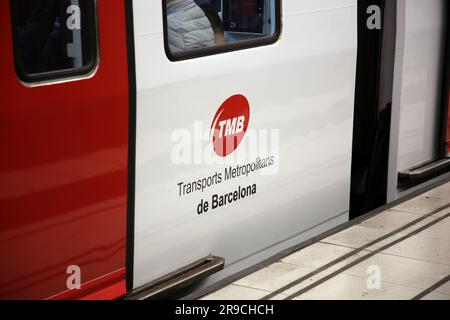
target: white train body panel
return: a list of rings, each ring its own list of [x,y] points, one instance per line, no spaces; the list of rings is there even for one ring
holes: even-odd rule
[[[210,254],[225,257],[227,268],[218,278],[225,276],[230,268],[250,257],[264,258],[272,248],[282,249],[289,245],[289,239],[306,239],[348,220],[354,98],[357,48],[357,0],[299,1],[283,0],[281,36],[276,44],[171,63],[164,50],[162,10],[160,1],[134,0],[134,11],[137,88],[137,130],[134,265],[134,288],[139,287]],[[273,155],[275,160],[274,172],[267,174],[256,173],[223,182],[201,192],[180,196],[178,183],[196,181],[223,171],[230,165],[217,163],[209,164],[192,156],[193,165],[173,163],[173,151],[177,144],[175,137],[177,132],[190,132],[194,135],[199,126],[208,132],[217,110],[226,99],[237,94],[245,95],[250,105],[249,131],[235,154],[244,159],[234,165],[244,165],[260,158]],[[197,215],[197,208],[202,199],[209,201],[214,194],[222,195],[250,185],[256,185],[256,194],[202,215]],[[279,147],[250,154],[247,147],[251,132],[255,131],[279,132]],[[206,139],[202,146],[208,148],[212,144]],[[192,150],[199,146],[193,139]]]

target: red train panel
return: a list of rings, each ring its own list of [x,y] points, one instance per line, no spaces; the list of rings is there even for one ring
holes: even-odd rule
[[[0,143],[2,150],[0,161],[0,254],[2,258],[0,278],[0,299],[11,298],[47,298],[68,291],[67,282],[70,276],[67,272],[68,266],[79,266],[81,273],[82,288],[65,294],[66,298],[79,298],[91,294],[92,288],[106,297],[113,298],[126,293],[124,284],[127,180],[128,125],[128,80],[124,0],[99,0],[98,5],[98,18],[100,53],[100,62],[98,70],[92,78],[64,83],[33,87],[26,86],[19,81],[14,68],[14,63],[10,1],[0,1],[0,39],[2,39],[0,83],[3,95],[0,110]],[[101,288],[113,288],[106,292]]]

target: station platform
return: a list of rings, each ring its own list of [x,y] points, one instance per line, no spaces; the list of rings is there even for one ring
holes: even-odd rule
[[[393,300],[450,300],[450,182],[393,207],[369,214],[344,229],[329,235],[286,256],[280,256],[267,264],[242,273],[240,278],[212,293],[209,293],[201,298],[205,300],[291,300],[368,300],[372,299]]]

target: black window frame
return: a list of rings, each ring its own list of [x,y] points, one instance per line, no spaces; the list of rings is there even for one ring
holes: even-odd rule
[[[98,19],[97,0],[91,0],[93,5],[88,7],[88,11],[90,24],[89,29],[93,28],[93,32],[88,32],[88,39],[89,47],[92,48],[89,57],[89,63],[85,66],[78,68],[63,69],[45,72],[30,74],[26,73],[24,69],[21,52],[17,27],[17,18],[14,12],[17,12],[16,1],[14,0],[10,0],[10,11],[12,26],[12,34],[14,57],[14,61],[16,73],[19,79],[25,84],[36,85],[43,83],[49,83],[75,79],[86,77],[90,77],[97,68],[100,60],[100,53],[98,27]]]
[[[171,61],[174,62],[193,59],[225,53],[230,52],[271,45],[277,42],[280,38],[282,26],[282,9],[281,0],[275,0],[275,15],[276,19],[275,26],[275,32],[269,36],[264,36],[259,38],[247,40],[221,45],[189,50],[175,53],[175,54],[170,51],[168,38],[167,11],[167,5],[166,0],[162,0],[163,21],[164,47],[167,58]]]

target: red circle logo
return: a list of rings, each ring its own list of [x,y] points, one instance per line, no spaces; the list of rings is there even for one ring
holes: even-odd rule
[[[221,157],[226,157],[235,151],[243,140],[247,130],[250,118],[250,108],[249,103],[245,96],[241,95],[234,95],[226,100],[219,108],[214,118],[211,128],[212,143],[213,143],[215,153]]]

